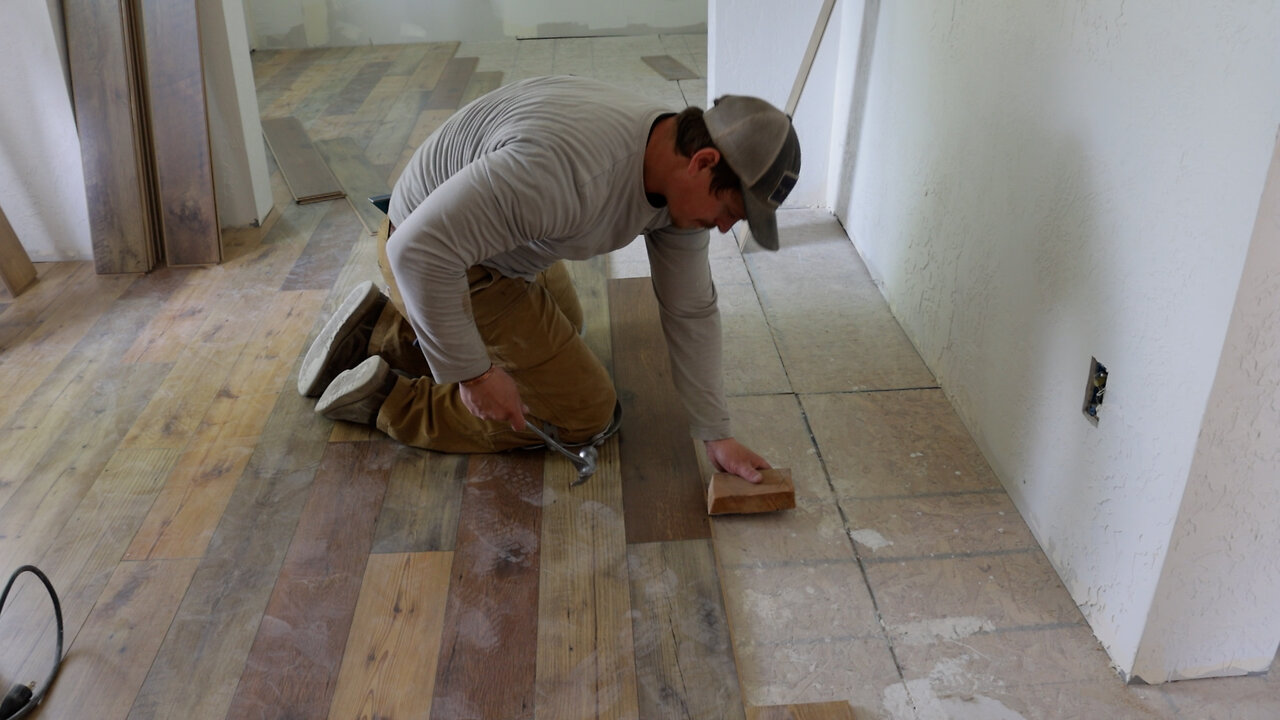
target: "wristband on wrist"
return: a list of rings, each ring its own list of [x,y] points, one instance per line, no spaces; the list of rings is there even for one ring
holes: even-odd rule
[[[483,373],[471,379],[461,381],[461,386],[470,387],[479,384],[489,377],[496,370],[496,365],[492,365]]]

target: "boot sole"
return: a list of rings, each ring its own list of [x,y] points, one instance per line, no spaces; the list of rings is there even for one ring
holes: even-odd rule
[[[365,281],[352,290],[331,317],[309,349],[303,361],[297,382],[298,392],[305,397],[318,397],[334,378],[325,376],[325,370],[338,346],[360,323],[366,314],[377,302],[382,293],[371,282]]]

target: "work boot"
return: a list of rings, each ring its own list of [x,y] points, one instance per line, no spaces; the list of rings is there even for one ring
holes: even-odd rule
[[[316,404],[316,412],[329,419],[368,425],[373,424],[381,407],[394,387],[398,377],[382,357],[374,356],[366,359],[355,367],[339,374],[327,388]]]
[[[331,317],[310,347],[303,361],[298,378],[298,392],[304,396],[313,397],[321,394],[339,374],[355,366],[369,356],[368,347],[373,329],[387,301],[386,297],[371,282],[365,281],[354,288]]]

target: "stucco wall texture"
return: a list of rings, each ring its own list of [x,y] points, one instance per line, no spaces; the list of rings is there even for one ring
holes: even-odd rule
[[[1274,542],[1275,498],[1253,486],[1229,501],[1235,510],[1256,500],[1266,512],[1197,511],[1263,476],[1280,477],[1274,423],[1214,392],[1214,377],[1241,389],[1274,387],[1275,359],[1267,369],[1219,374],[1220,365],[1266,365],[1270,343],[1224,348],[1280,117],[1280,9],[1273,3],[1196,2],[1146,3],[1101,0],[1084,3],[866,3],[878,11],[863,116],[854,118],[842,161],[852,189],[833,203],[903,326],[950,397],[1120,671],[1132,675],[1143,638],[1165,644],[1144,650],[1145,681],[1194,676],[1209,668],[1251,667],[1280,640],[1280,619],[1250,609],[1276,594],[1277,567],[1257,554]],[[1198,622],[1213,634],[1214,614],[1251,629],[1249,641],[1168,642],[1168,635]],[[1081,409],[1091,356],[1108,366],[1110,378],[1098,426],[1086,421]],[[1257,574],[1265,580],[1209,593],[1201,569],[1235,564],[1222,583]],[[1249,289],[1249,301],[1276,307],[1276,289],[1268,286]]]

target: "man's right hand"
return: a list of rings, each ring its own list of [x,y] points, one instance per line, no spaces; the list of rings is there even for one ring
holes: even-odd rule
[[[508,422],[514,430],[522,431],[525,427],[524,407],[517,387],[512,377],[499,367],[495,366],[478,380],[459,383],[460,396],[464,405],[472,414],[481,419]]]

